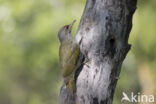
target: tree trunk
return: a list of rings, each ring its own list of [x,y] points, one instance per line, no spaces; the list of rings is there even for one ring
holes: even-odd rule
[[[130,49],[130,45],[128,43],[129,34],[131,30],[132,26],[132,17],[134,12],[135,12],[137,0],[87,0],[86,5],[78,30],[76,37],[77,41],[80,45],[80,48],[81,52],[88,60],[84,65],[76,81],[77,91],[76,100],[76,104],[112,104],[113,100],[113,96],[115,91],[116,83],[117,83],[121,68],[122,63],[127,54]]]

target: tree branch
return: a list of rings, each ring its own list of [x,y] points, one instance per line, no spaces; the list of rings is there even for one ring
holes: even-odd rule
[[[77,89],[76,104],[112,104],[113,100],[113,97],[116,85],[120,72],[122,63],[127,54],[130,49],[130,45],[128,43],[129,34],[131,30],[132,26],[132,17],[134,12],[135,12],[137,0],[87,0],[85,9],[83,15],[81,19],[76,37],[77,40],[80,44],[80,48],[82,53],[85,57],[89,59],[89,60],[83,67],[77,79]]]

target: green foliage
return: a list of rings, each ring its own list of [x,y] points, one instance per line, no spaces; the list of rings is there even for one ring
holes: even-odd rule
[[[61,82],[61,75],[59,67],[58,52],[59,42],[57,38],[57,32],[63,25],[71,23],[75,18],[77,21],[75,27],[77,27],[85,5],[86,0],[20,0],[2,0],[0,3],[0,62],[0,104],[58,104],[58,98]],[[117,88],[115,98],[115,104],[119,104],[122,96],[122,91],[126,91],[128,88],[128,92],[135,91],[133,92],[138,92],[140,88],[139,84],[134,80],[138,79],[136,72],[137,66],[137,62],[141,62],[143,58],[143,60],[147,60],[152,65],[151,67],[155,65],[156,54],[156,35],[155,37],[156,32],[155,27],[156,27],[155,20],[156,16],[155,12],[155,8],[156,0],[145,1],[147,0],[140,0],[139,5],[134,17],[133,30],[130,36],[130,42],[132,45],[132,51],[128,55],[127,59],[125,60],[123,68]],[[74,33],[76,33],[76,28],[74,28]],[[129,82],[126,81],[130,78]]]

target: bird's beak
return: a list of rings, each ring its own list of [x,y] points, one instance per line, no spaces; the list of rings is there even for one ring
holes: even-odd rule
[[[74,24],[76,21],[75,19],[69,26],[69,30],[72,30],[72,28]]]

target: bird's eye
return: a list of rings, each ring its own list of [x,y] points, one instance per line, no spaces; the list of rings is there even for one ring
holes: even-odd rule
[[[70,28],[68,27],[70,26],[66,26],[66,29]]]
[[[69,27],[67,24],[65,27],[64,25],[65,29],[66,29],[70,28]]]

